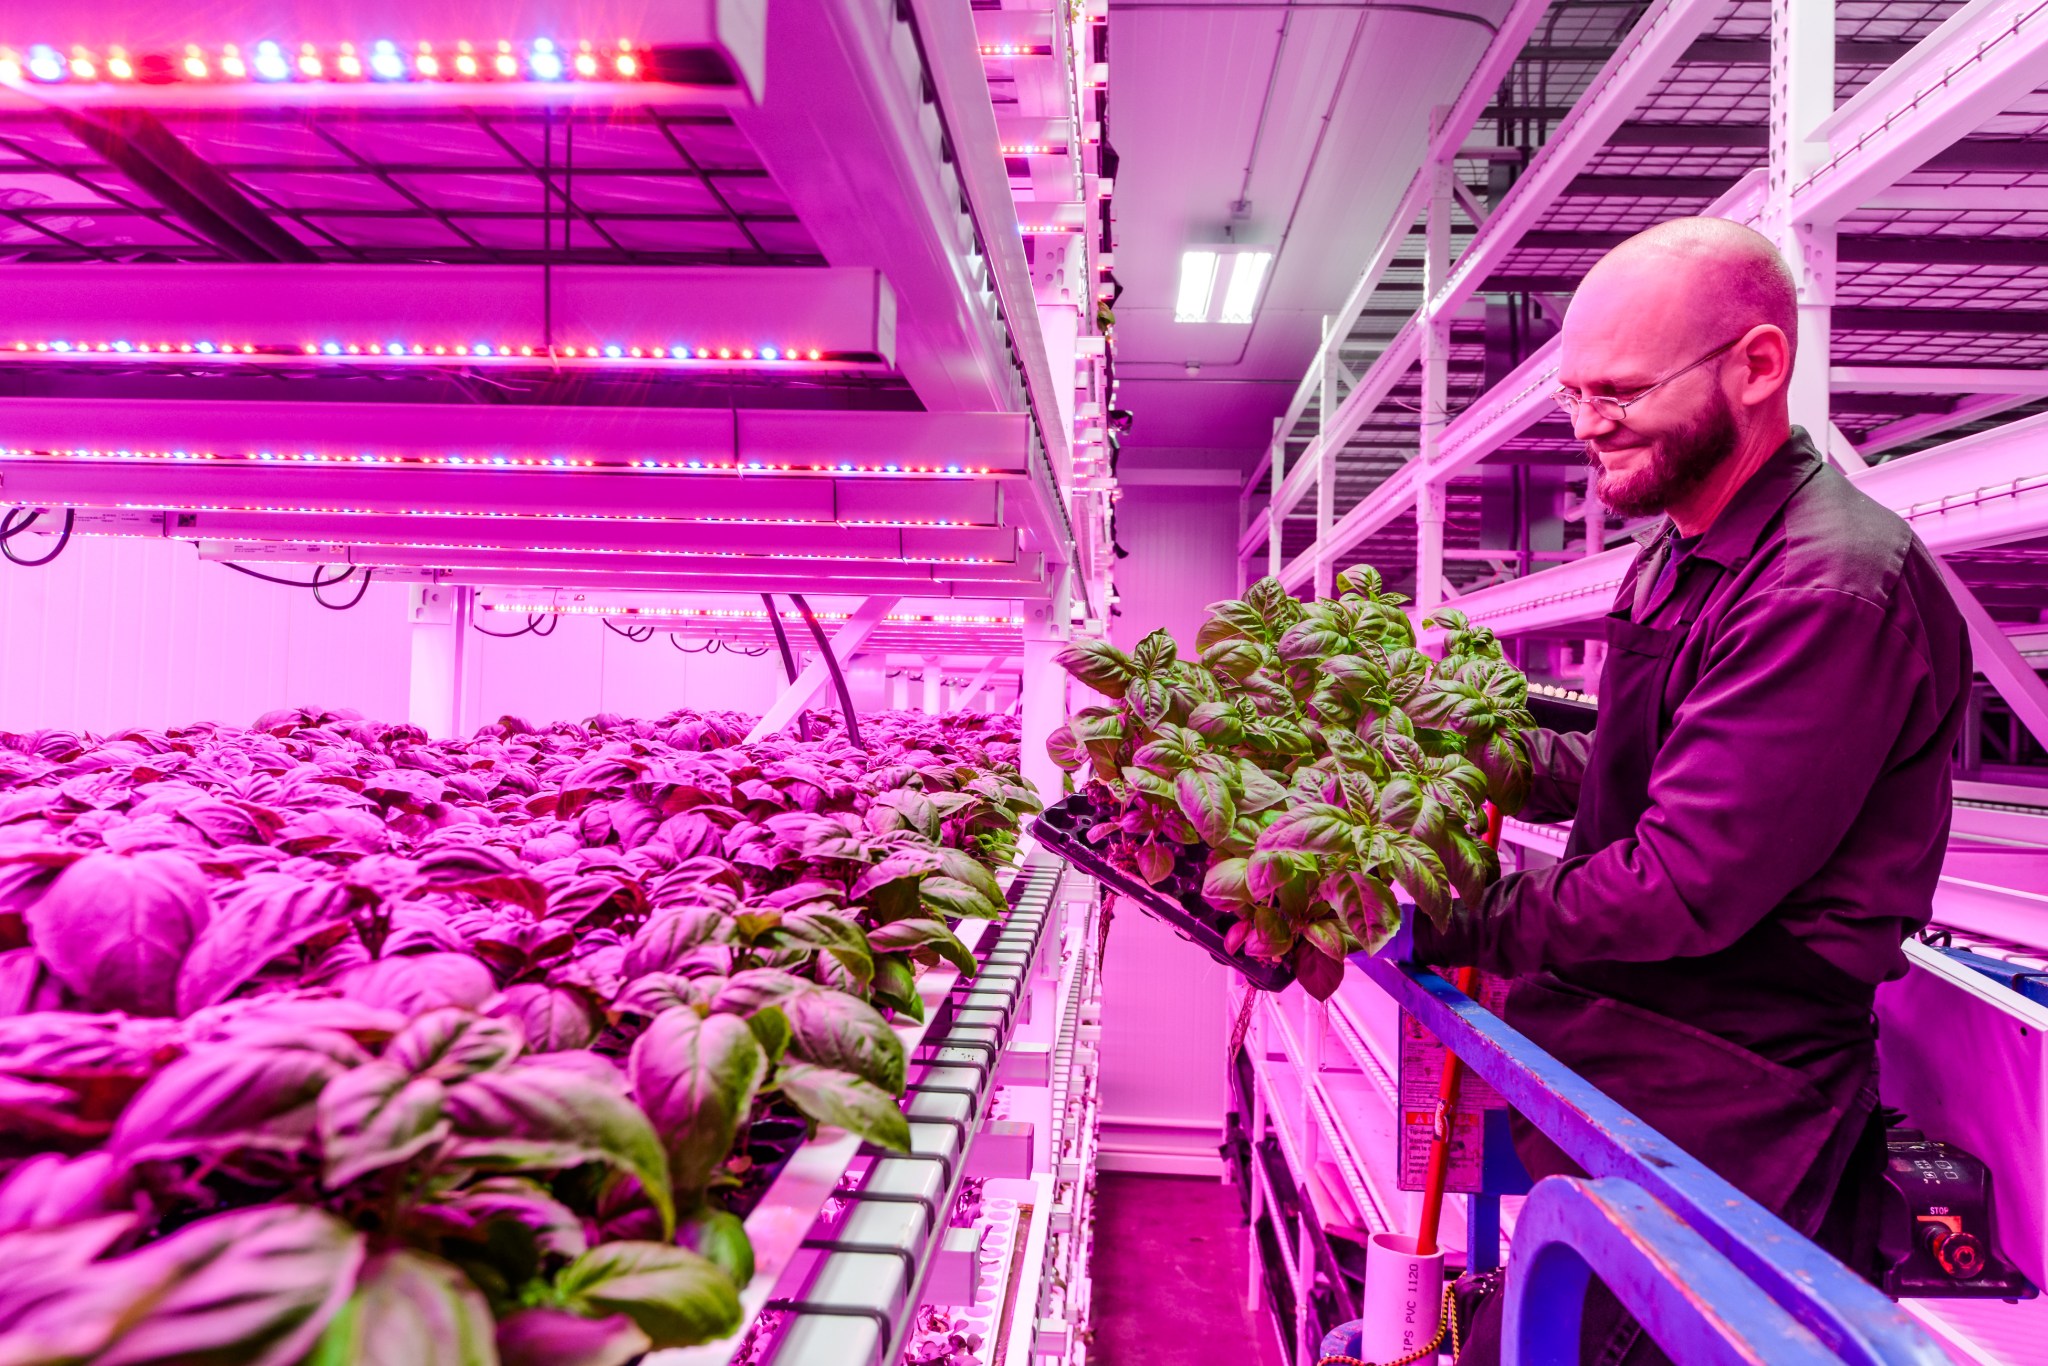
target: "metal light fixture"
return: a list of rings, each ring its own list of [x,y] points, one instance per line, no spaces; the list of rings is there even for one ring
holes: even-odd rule
[[[1218,244],[1189,247],[1183,251],[1176,297],[1175,320],[1181,323],[1251,324],[1275,253],[1270,248],[1227,242]]]
[[[1206,322],[1208,318],[1218,270],[1219,253],[1212,249],[1189,248],[1182,253],[1174,319],[1178,322]]]

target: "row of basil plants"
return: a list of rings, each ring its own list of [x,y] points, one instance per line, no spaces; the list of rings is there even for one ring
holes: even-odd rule
[[[134,1363],[617,1366],[652,1348],[694,1344],[736,1332],[753,1261],[741,1220],[791,1148],[822,1123],[902,1151],[906,1058],[890,1019],[921,1016],[918,972],[942,963],[975,970],[949,921],[1000,914],[995,876],[1037,800],[1018,774],[1015,726],[1002,718],[865,717],[866,753],[837,736],[742,743],[749,718],[712,713],[533,727],[511,717],[456,742],[342,713],[289,711],[241,728],[207,724],[166,732],[0,734],[0,1264],[0,1363]]]

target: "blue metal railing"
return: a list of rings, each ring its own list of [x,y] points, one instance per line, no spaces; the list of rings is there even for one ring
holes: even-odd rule
[[[1591,1181],[1554,1176],[1536,1185],[1518,1219],[1506,1290],[1505,1357],[1516,1366],[1580,1366],[1581,1310],[1589,1276],[1597,1274],[1668,1356],[1689,1366],[1835,1366],[1839,1359],[1815,1336],[1637,1184],[1614,1176]]]
[[[1621,1177],[1661,1203],[1775,1304],[1848,1366],[1946,1366],[1950,1359],[1911,1317],[1863,1279],[1426,967],[1359,956],[1353,961],[1596,1181]]]

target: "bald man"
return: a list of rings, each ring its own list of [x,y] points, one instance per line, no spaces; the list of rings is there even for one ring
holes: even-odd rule
[[[1807,433],[1789,425],[1787,398],[1797,335],[1793,281],[1768,240],[1726,220],[1690,219],[1664,224],[1622,243],[1586,276],[1563,323],[1558,398],[1585,446],[1599,499],[1625,518],[1659,516],[1606,618],[1609,647],[1591,736],[1536,732],[1525,740],[1537,775],[1526,818],[1574,821],[1565,855],[1553,866],[1506,876],[1440,933],[1424,919],[1414,926],[1414,957],[1429,964],[1475,965],[1515,979],[1505,1015],[1511,1024],[1789,1223],[1868,1275],[1882,1131],[1877,1112],[1874,988],[1906,972],[1902,942],[1927,923],[1950,821],[1950,764],[1972,678],[1965,628],[1929,553],[1906,525],[1823,461]],[[1587,1298],[1585,1359],[1611,1366],[1664,1360],[1602,1288]],[[1555,1145],[1518,1123],[1517,1147],[1534,1176],[1577,1172]],[[1483,1321],[1472,1360],[1485,1360],[1498,1328]]]

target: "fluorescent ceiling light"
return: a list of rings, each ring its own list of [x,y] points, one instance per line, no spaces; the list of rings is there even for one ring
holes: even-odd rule
[[[1273,257],[1270,251],[1256,250],[1236,253],[1218,321],[1228,324],[1247,324],[1253,321],[1253,313],[1258,301],[1263,281]]]
[[[1174,318],[1178,322],[1207,322],[1219,262],[1218,251],[1203,249],[1187,249],[1182,254]]]

